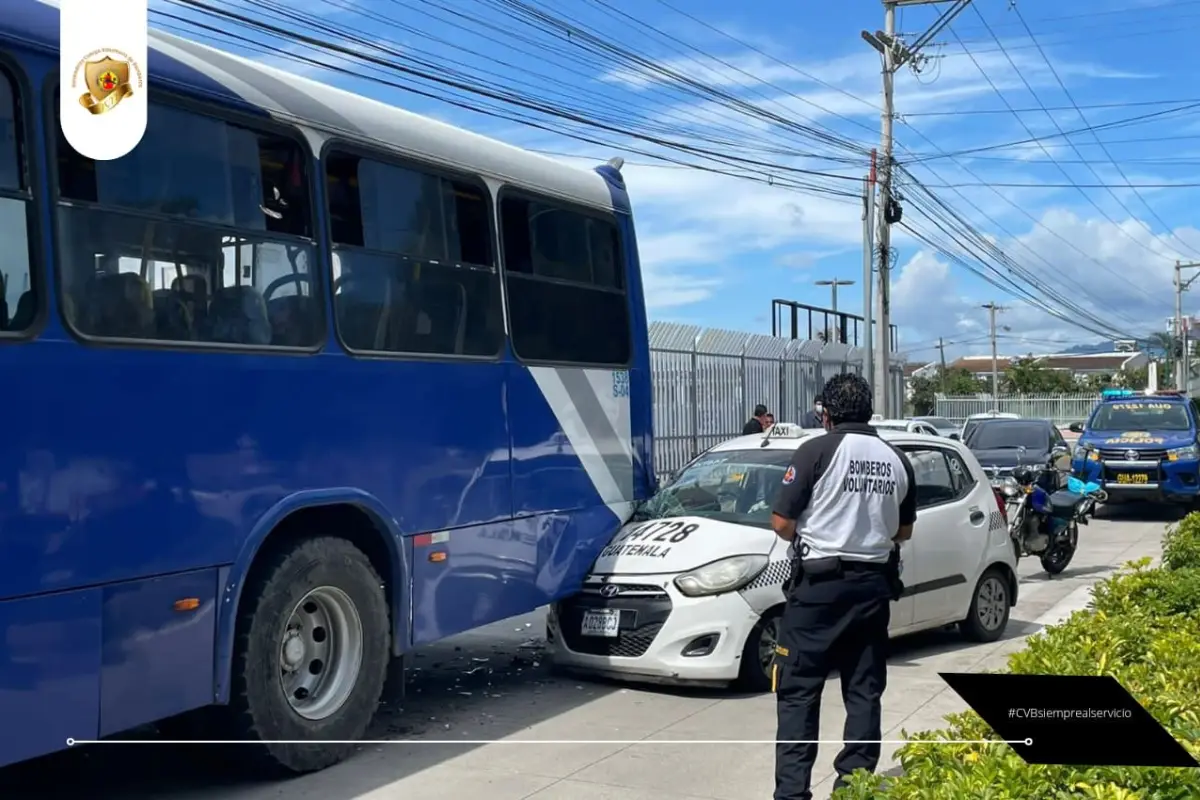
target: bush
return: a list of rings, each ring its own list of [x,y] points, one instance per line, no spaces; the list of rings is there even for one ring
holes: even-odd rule
[[[1010,656],[1007,671],[1019,674],[1112,675],[1196,757],[1200,758],[1200,513],[1192,513],[1164,535],[1162,567],[1150,568],[1150,558],[1132,563],[1095,587],[1090,608],[1029,638],[1026,648]],[[1200,797],[1200,770],[1115,767],[1030,766],[1006,745],[930,745],[930,741],[999,740],[975,712],[948,715],[945,729],[911,735],[897,754],[905,774],[890,779],[860,772],[852,777],[850,785],[833,796],[838,800],[960,800],[1063,800],[1067,798],[1094,798],[1098,800],[1181,800]]]

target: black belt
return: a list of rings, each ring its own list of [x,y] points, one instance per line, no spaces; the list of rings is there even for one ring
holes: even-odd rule
[[[886,562],[872,562],[834,557],[815,559],[806,559],[801,562],[803,570],[817,570],[821,567],[830,568],[836,563],[843,571],[868,572],[886,572],[889,566]]]

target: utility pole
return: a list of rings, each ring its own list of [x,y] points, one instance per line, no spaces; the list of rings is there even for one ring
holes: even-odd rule
[[[876,153],[872,150],[870,170],[863,187],[863,271],[862,275],[863,287],[863,374],[871,387],[873,397],[878,396],[876,391],[874,363],[872,286],[873,278],[873,257],[874,251],[872,226],[874,222],[874,188],[876,180]]]
[[[942,394],[945,394],[946,390],[946,372],[947,368],[945,354],[945,346],[942,337],[939,337],[938,347],[940,358],[940,381]]]
[[[881,169],[879,176],[879,192],[877,236],[878,268],[878,302],[876,321],[879,334],[875,341],[875,408],[888,409],[890,381],[889,359],[891,343],[890,310],[890,268],[893,255],[890,246],[890,226],[902,219],[902,208],[893,195],[893,125],[895,114],[893,98],[894,74],[907,63],[916,67],[920,62],[920,51],[948,26],[951,21],[969,5],[970,0],[883,0],[885,14],[883,31],[861,31],[862,38],[882,55]],[[926,32],[917,37],[910,45],[897,39],[895,28],[896,9],[909,6],[946,4],[951,4]]]
[[[994,302],[990,302],[981,306],[989,311],[989,323],[992,357],[992,380],[993,410],[998,410],[998,394],[999,379],[997,341],[996,312],[1006,310],[1005,307],[999,306]]]
[[[1175,311],[1172,328],[1173,338],[1172,346],[1178,350],[1172,354],[1174,366],[1176,389],[1187,392],[1190,375],[1190,360],[1188,350],[1188,334],[1182,310],[1182,303],[1183,294],[1200,275],[1194,275],[1186,281],[1183,280],[1183,270],[1191,270],[1200,269],[1200,262],[1190,262],[1186,263],[1176,260],[1174,273]]]

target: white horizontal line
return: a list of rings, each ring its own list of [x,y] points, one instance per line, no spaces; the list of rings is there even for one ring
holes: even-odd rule
[[[1032,739],[1010,740],[879,740],[702,740],[698,739],[658,740],[651,739],[621,740],[598,739],[594,740],[533,740],[511,739],[489,740],[452,739],[392,740],[248,740],[240,741],[218,740],[88,740],[70,738],[65,741],[68,747],[80,745],[261,745],[265,744],[306,745],[467,745],[475,746],[494,745],[634,745],[646,744],[667,745],[756,745],[801,744],[827,745],[858,744],[900,745],[913,744],[962,745],[1032,745]]]

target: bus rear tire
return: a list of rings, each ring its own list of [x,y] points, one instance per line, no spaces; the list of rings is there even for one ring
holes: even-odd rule
[[[390,659],[390,614],[382,582],[366,555],[348,541],[331,536],[303,540],[274,554],[241,602],[234,655],[229,712],[235,738],[262,742],[254,747],[256,766],[283,773],[304,773],[323,769],[345,759],[368,728],[379,704]]]

